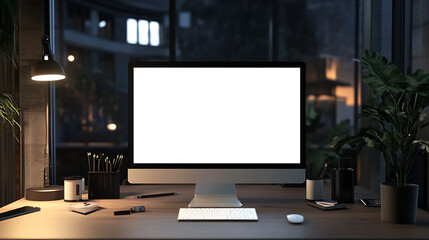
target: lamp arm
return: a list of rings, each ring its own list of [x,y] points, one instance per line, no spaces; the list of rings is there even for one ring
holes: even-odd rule
[[[53,55],[50,45],[49,35],[44,35],[41,39],[43,47],[42,52],[42,59],[46,56],[48,56],[49,59],[53,59],[54,58]]]

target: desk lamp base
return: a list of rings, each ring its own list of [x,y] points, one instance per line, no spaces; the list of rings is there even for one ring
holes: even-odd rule
[[[64,198],[64,187],[60,185],[50,185],[52,186],[41,187],[27,188],[26,191],[25,197],[27,200],[38,201],[60,200]]]

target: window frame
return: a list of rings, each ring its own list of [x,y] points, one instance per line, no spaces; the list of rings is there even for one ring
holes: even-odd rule
[[[269,24],[269,44],[268,42],[269,59],[267,62],[278,62],[278,30],[279,26],[278,22],[279,14],[279,0],[270,0],[269,3],[271,8]],[[169,41],[168,45],[169,49],[169,62],[172,63],[176,62],[176,47],[177,33],[176,35],[178,21],[177,18],[178,14],[177,11],[177,0],[169,0]],[[55,111],[52,110],[49,117],[51,122],[50,127],[50,160],[51,158],[50,167],[50,182],[56,185],[56,152],[55,129]],[[355,0],[356,5],[355,32],[355,57],[358,58],[362,50],[360,47],[360,37],[361,33],[360,24],[360,6],[362,5],[362,1],[370,1],[368,0]],[[358,102],[361,91],[359,83],[359,67],[357,63],[354,66],[355,101],[354,114],[353,118],[356,118],[359,108]],[[55,47],[55,39],[54,4],[55,0],[49,0],[49,10],[44,13],[50,15],[49,21],[51,33],[51,43],[54,53]],[[55,87],[52,82],[50,85],[50,109],[55,109]],[[355,121],[355,132],[358,127],[358,121]],[[139,44],[138,31],[137,32],[137,44]],[[138,18],[134,18],[137,22],[137,29],[138,27]],[[149,44],[144,46],[150,46],[150,34],[149,37]],[[160,46],[162,43],[160,39]]]

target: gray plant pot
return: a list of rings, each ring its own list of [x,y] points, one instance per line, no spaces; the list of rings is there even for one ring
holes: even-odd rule
[[[405,224],[412,224],[416,222],[416,217],[418,197],[418,192],[419,186],[415,184],[407,184],[403,187],[397,187],[396,185],[380,184],[381,192],[381,220],[387,222]]]

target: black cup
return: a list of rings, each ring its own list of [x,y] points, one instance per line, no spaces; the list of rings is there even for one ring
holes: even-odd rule
[[[120,198],[120,171],[114,172],[93,172],[89,171],[88,174],[88,199],[116,199]]]

